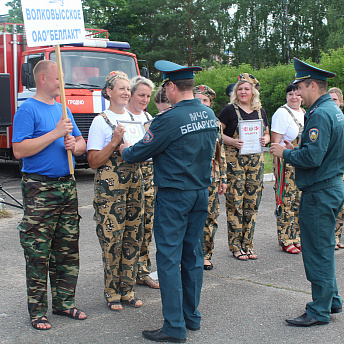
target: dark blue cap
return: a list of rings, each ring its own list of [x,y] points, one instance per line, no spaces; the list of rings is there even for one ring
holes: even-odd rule
[[[236,84],[237,83],[230,83],[232,84],[228,85],[225,91],[226,95],[230,97],[230,95],[233,91]]]
[[[164,60],[160,60],[155,62],[155,68],[160,71],[163,72],[163,84],[168,81],[178,80],[185,79],[193,79],[194,77],[194,71],[199,71],[203,70],[203,68],[198,66],[182,66],[178,64],[168,61]]]
[[[295,79],[293,83],[295,84],[306,79],[315,79],[327,81],[328,78],[332,78],[336,76],[336,74],[334,73],[323,70],[310,65],[294,57],[293,62],[294,60],[294,67],[296,72],[295,77]]]

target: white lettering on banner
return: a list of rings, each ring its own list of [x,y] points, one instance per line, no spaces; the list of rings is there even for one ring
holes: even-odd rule
[[[68,100],[68,105],[78,105],[76,106],[80,105],[84,105],[84,100],[80,99],[82,100],[76,99],[78,100]]]
[[[212,120],[207,120],[195,123],[191,123],[184,125],[180,127],[182,135],[186,134],[191,132],[200,130],[205,129],[218,127],[217,122],[216,120],[210,119]],[[207,115],[206,119],[208,117]],[[191,118],[191,113],[190,116]]]
[[[195,121],[199,119],[204,119],[208,118],[208,115],[206,111],[201,111],[203,112],[199,112],[191,113],[189,114],[191,121]]]

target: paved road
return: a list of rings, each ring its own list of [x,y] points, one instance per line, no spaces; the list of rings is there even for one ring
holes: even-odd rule
[[[201,331],[188,333],[188,343],[203,344],[244,343],[256,344],[265,343],[344,343],[344,326],[343,313],[331,317],[330,325],[307,328],[296,328],[286,325],[285,318],[301,315],[307,302],[311,301],[310,286],[305,277],[301,255],[290,255],[282,252],[277,243],[272,182],[266,182],[257,222],[255,237],[255,250],[260,258],[256,261],[237,261],[229,254],[226,237],[224,201],[221,197],[221,211],[213,261],[215,267],[212,272],[205,271],[200,310],[203,316]],[[92,203],[93,191],[93,174],[91,170],[76,170],[81,216],[81,236],[80,243],[81,267],[77,292],[77,306],[86,311],[89,318],[85,321],[75,321],[48,313],[49,319],[53,327],[50,331],[35,331],[30,325],[27,312],[23,253],[19,243],[16,227],[21,217],[20,210],[10,209],[14,217],[7,219],[0,219],[0,296],[0,343],[12,344],[33,343],[75,344],[88,343],[107,344],[150,343],[142,338],[141,331],[145,329],[156,329],[162,326],[161,304],[159,291],[143,286],[136,286],[137,295],[145,304],[140,310],[127,307],[120,313],[111,312],[106,306],[103,296],[103,277],[100,248],[95,232]],[[21,198],[19,178],[14,176],[16,165],[0,162],[0,182],[6,190],[19,199]],[[336,251],[337,279],[339,288],[344,294],[344,250]],[[152,248],[153,269],[155,267],[155,248],[153,243]]]

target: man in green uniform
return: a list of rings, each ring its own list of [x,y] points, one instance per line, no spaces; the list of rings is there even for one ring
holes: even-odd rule
[[[342,309],[342,300],[338,293],[335,272],[335,221],[344,200],[344,189],[342,179],[344,168],[344,117],[342,112],[327,93],[327,78],[335,77],[335,74],[314,67],[294,58],[294,67],[296,71],[296,78],[295,82],[298,86],[298,93],[302,98],[303,104],[309,108],[305,115],[305,124],[299,147],[294,148],[287,140],[285,148],[278,143],[272,144],[271,151],[275,157],[283,157],[285,161],[295,167],[296,175],[296,184],[302,192],[299,214],[301,233],[302,254],[307,278],[311,283],[313,301],[306,305],[306,313],[294,319],[286,319],[287,323],[296,326],[305,326],[320,325],[329,323],[331,313],[340,313]]]
[[[143,331],[143,336],[153,341],[164,342],[186,342],[186,328],[190,330],[199,330],[201,317],[198,307],[202,285],[203,271],[202,236],[208,210],[208,187],[211,183],[211,165],[218,129],[217,120],[212,110],[193,97],[193,71],[203,69],[199,67],[184,67],[168,61],[157,61],[154,67],[163,72],[164,88],[172,107],[163,113],[156,116],[143,139],[133,146],[128,148],[128,144],[121,145],[123,159],[131,163],[143,161],[153,156],[154,172],[154,182],[158,189],[155,205],[155,215],[153,227],[157,249],[156,255],[163,310],[164,324],[161,329],[153,331]]]

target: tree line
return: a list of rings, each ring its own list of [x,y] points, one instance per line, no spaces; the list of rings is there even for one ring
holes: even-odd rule
[[[164,59],[184,65],[200,65],[206,70],[196,75],[196,83],[204,83],[213,88],[218,96],[215,103],[215,112],[218,113],[229,100],[225,93],[225,89],[228,84],[236,81],[236,76],[243,72],[248,72],[256,76],[261,84],[261,97],[263,106],[270,117],[285,100],[284,88],[288,82],[292,81],[295,72],[291,63],[294,56],[323,68],[337,73],[338,77],[330,81],[330,86],[344,87],[343,73],[344,67],[343,47],[344,43],[344,0],[329,1],[321,0],[244,0],[238,1],[224,0],[82,0],[86,28],[108,29],[110,40],[128,41],[132,51],[142,60],[148,60],[152,80],[156,82],[161,81],[161,75],[153,68],[155,60]],[[9,21],[22,23],[21,0],[13,0],[6,3],[9,7]],[[149,109],[153,113],[157,113],[153,103]]]
[[[292,63],[288,64],[278,64],[274,66],[263,67],[259,69],[254,68],[248,64],[241,64],[238,66],[231,66],[218,64],[211,68],[205,69],[195,75],[195,85],[205,84],[212,88],[216,93],[216,98],[213,103],[213,110],[217,116],[222,108],[228,104],[230,100],[225,91],[228,85],[237,81],[238,75],[246,72],[255,76],[260,81],[260,98],[263,108],[266,110],[269,121],[271,124],[271,117],[278,108],[286,103],[286,94],[285,90],[287,85],[295,79],[295,71]],[[328,88],[333,87],[337,87],[344,91],[344,47],[337,49],[331,49],[328,53],[322,52],[320,56],[320,62],[316,63],[309,59],[305,61],[319,68],[336,73],[336,77],[328,79]],[[157,110],[152,100],[147,110],[152,114],[156,114]]]
[[[181,64],[196,65],[204,61],[210,65],[215,61],[224,64],[230,63],[234,66],[249,64],[256,69],[279,64],[289,64],[293,56],[303,59],[310,59],[315,62],[319,62],[322,51],[327,52],[331,49],[336,49],[344,46],[344,18],[343,14],[344,0],[331,1],[319,0],[244,0],[237,1],[225,0],[82,0],[86,27],[108,29],[111,40],[121,40],[130,42],[133,51],[142,59],[148,60],[151,66],[157,59],[168,59]],[[7,1],[11,21],[22,21],[20,0]]]

